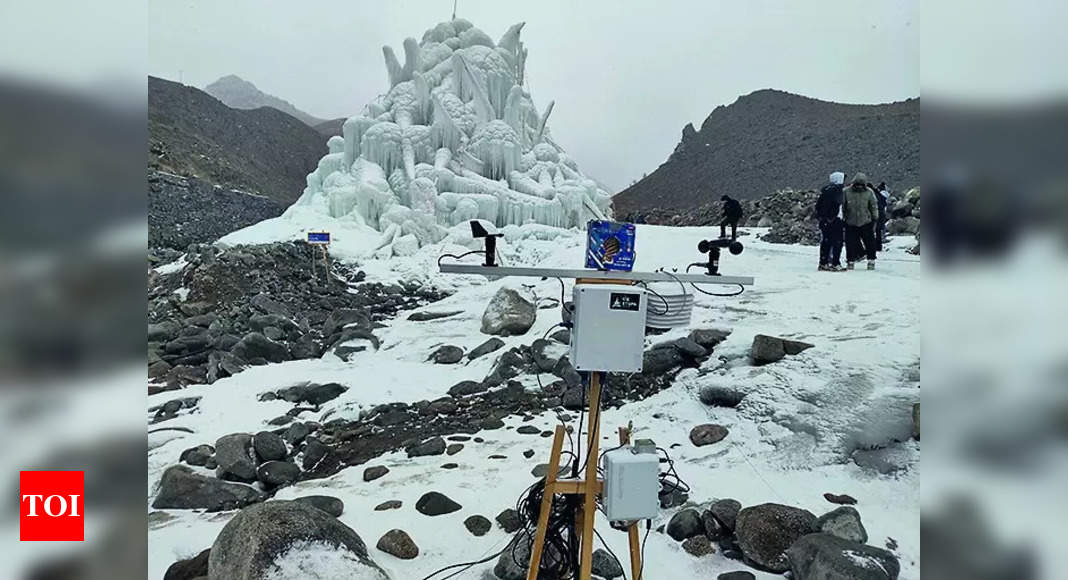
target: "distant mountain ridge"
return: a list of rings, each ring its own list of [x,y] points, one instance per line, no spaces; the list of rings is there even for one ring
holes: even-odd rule
[[[203,90],[231,108],[240,109],[256,109],[262,107],[270,107],[291,115],[311,127],[316,128],[323,126],[322,133],[330,135],[338,133],[333,133],[333,125],[324,125],[330,123],[338,125],[344,120],[331,120],[321,119],[304,112],[285,100],[259,90],[254,84],[235,75],[227,75],[206,86]]]
[[[729,106],[716,107],[697,130],[689,123],[683,128],[681,140],[669,158],[652,173],[613,196],[616,216],[652,210],[686,211],[719,199],[724,193],[739,199],[754,199],[785,188],[808,189],[821,187],[831,171],[840,170],[850,175],[863,170],[873,182],[886,181],[892,189],[901,191],[919,184],[920,158],[920,98],[887,104],[863,105],[832,103],[776,90],[761,90],[741,97]]]

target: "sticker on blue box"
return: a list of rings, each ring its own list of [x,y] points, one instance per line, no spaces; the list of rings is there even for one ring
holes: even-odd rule
[[[590,220],[587,225],[587,240],[586,267],[600,270],[631,271],[635,260],[635,224],[600,220]]]

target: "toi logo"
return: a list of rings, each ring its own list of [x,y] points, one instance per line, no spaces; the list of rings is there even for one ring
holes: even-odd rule
[[[84,541],[84,471],[20,471],[20,541]]]

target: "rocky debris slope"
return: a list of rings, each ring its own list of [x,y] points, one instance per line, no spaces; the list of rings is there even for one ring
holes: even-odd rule
[[[263,195],[285,205],[293,203],[305,188],[307,175],[316,169],[319,158],[327,152],[326,139],[319,132],[286,113],[267,107],[251,110],[234,109],[196,88],[149,76],[148,81],[148,169],[198,178],[224,187]]]
[[[150,253],[150,261],[170,263],[150,271],[148,282],[148,375],[155,384],[149,391],[174,389],[195,383],[210,383],[254,365],[297,359],[317,358],[330,351],[344,358],[347,354],[379,345],[374,332],[377,323],[396,314],[443,298],[446,294],[431,287],[364,282],[364,273],[335,263],[330,276],[313,277],[308,263],[314,249],[301,241],[224,249],[205,245],[194,246],[185,254],[159,249]]]
[[[663,208],[674,213],[684,214],[725,194],[740,199],[753,199],[772,191],[788,187],[814,189],[822,186],[831,170],[839,169],[847,172],[861,170],[897,189],[905,189],[919,185],[920,153],[920,99],[880,105],[857,105],[832,103],[774,90],[761,90],[741,97],[732,105],[716,107],[697,130],[690,124],[683,128],[681,141],[666,162],[646,177],[614,196],[613,202],[617,215]]]
[[[269,107],[285,113],[297,119],[311,127],[316,127],[330,121],[317,118],[300,110],[287,101],[261,91],[254,84],[235,75],[227,75],[205,86],[203,91],[232,108],[249,110],[264,107]]]
[[[183,177],[159,171],[148,171],[148,209],[149,247],[163,247],[181,250],[195,243],[210,243],[226,234],[263,220],[278,216],[285,210],[284,205],[267,197],[227,188],[193,177]]]

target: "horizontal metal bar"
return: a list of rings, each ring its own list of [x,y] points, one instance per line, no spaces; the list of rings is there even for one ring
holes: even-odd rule
[[[699,284],[754,285],[754,278],[747,276],[711,276],[704,274],[685,274],[681,273],[604,271],[588,269],[573,269],[518,267],[506,267],[502,266],[490,267],[479,264],[441,263],[440,268],[441,273],[462,274],[470,274],[501,277],[510,276],[533,277],[580,278],[653,282],[690,282]]]

